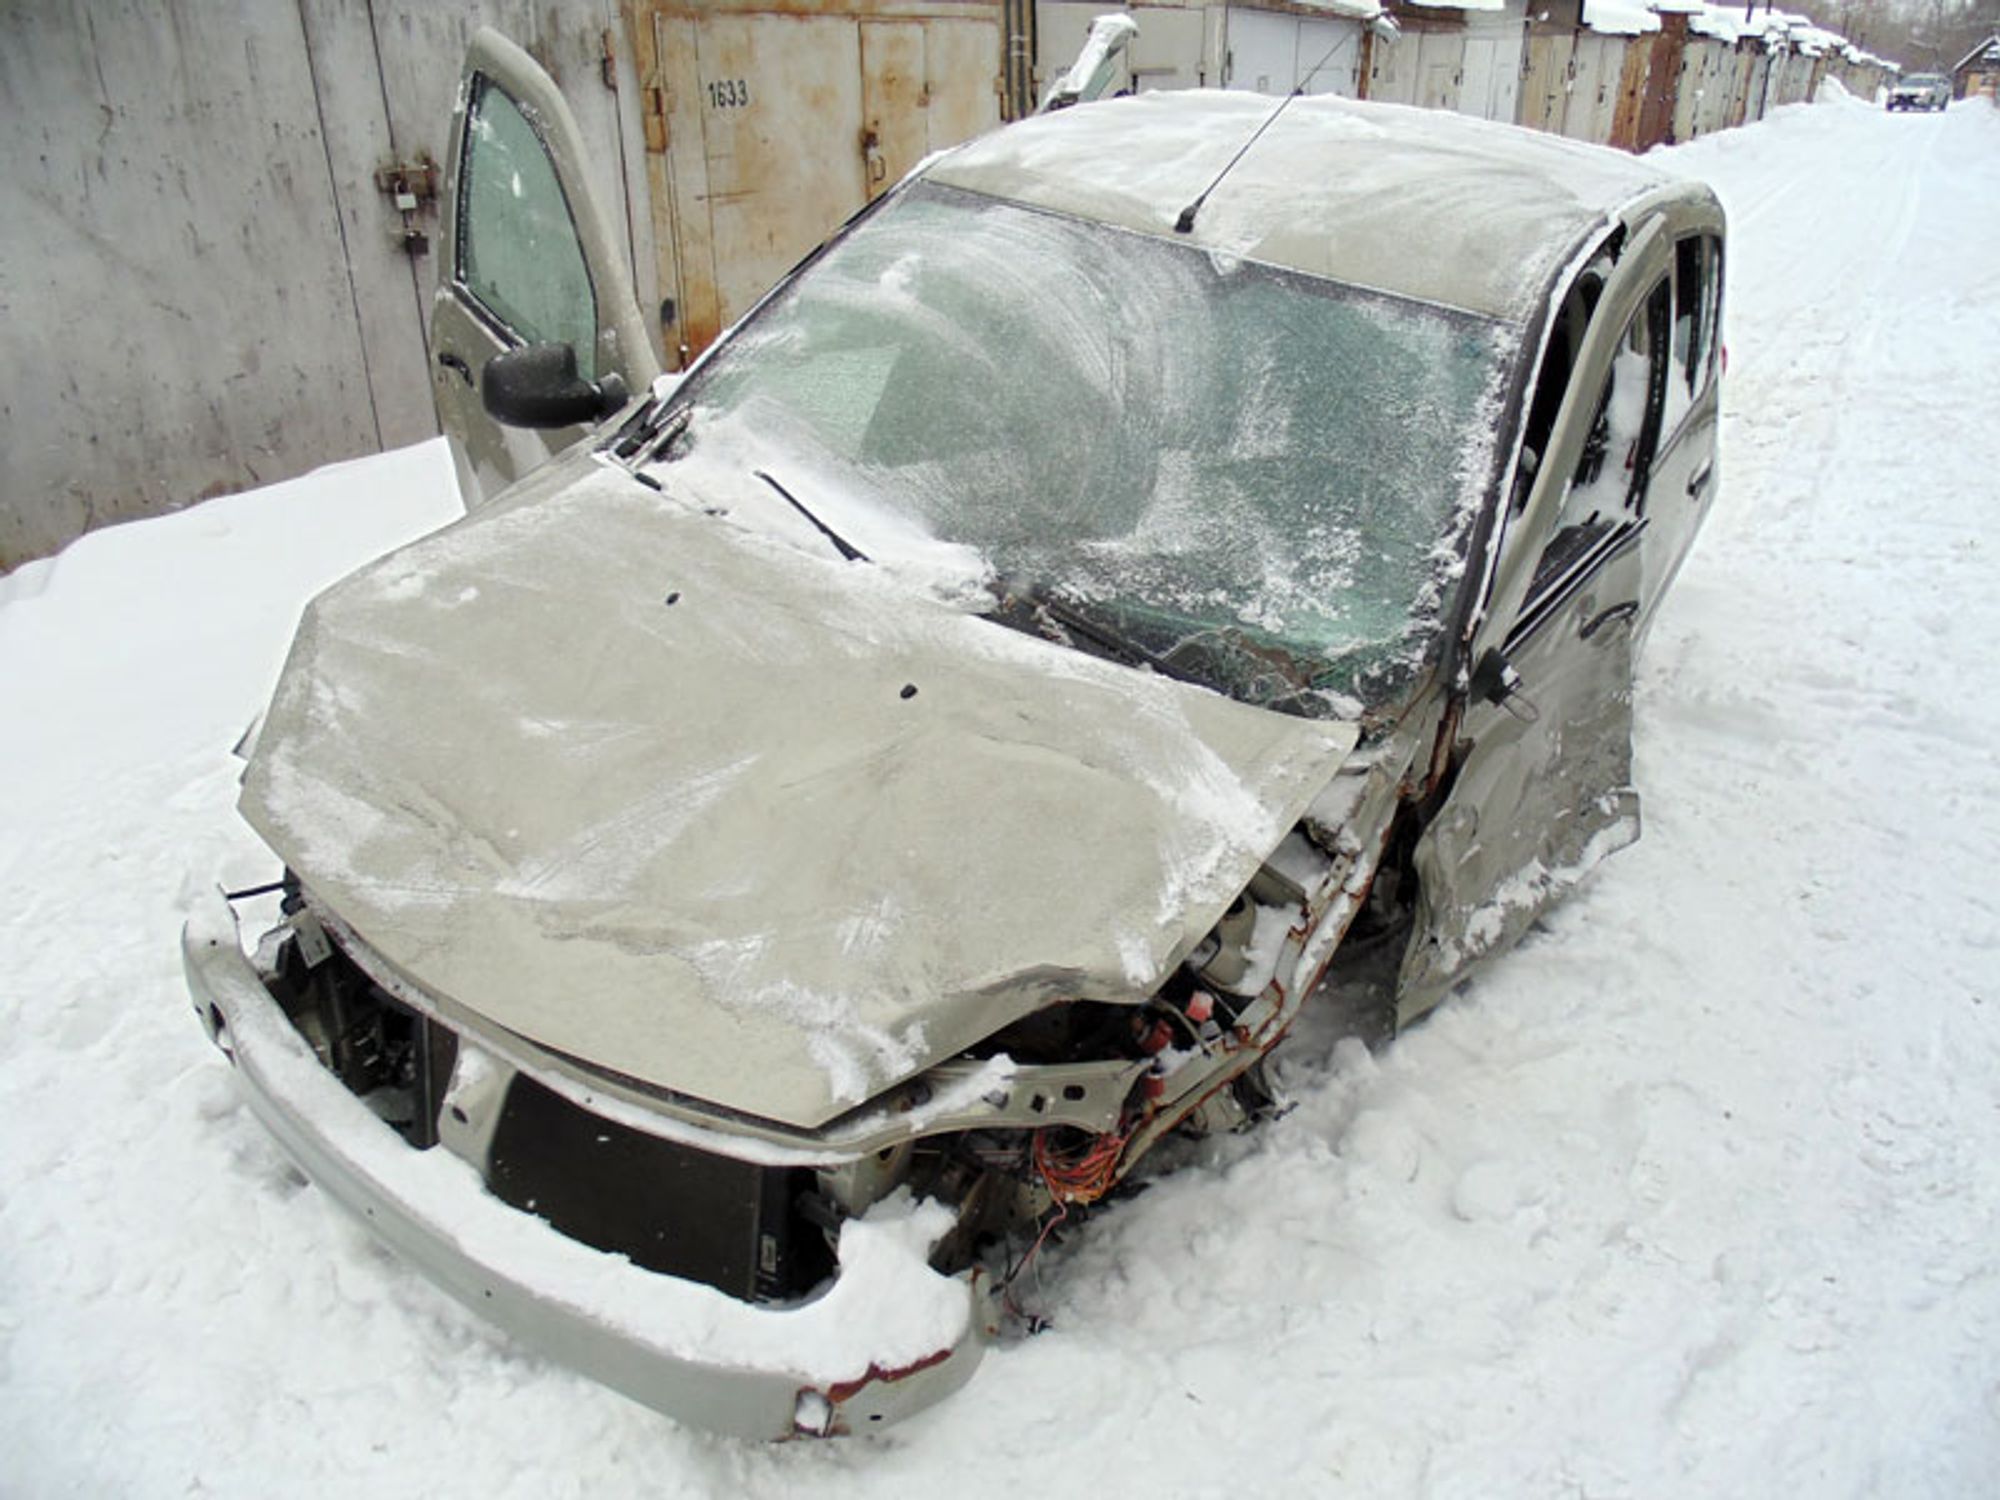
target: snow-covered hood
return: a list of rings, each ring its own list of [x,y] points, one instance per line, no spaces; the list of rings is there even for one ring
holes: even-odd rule
[[[409,981],[534,1042],[653,1085],[808,1129],[1055,998],[1142,999],[1206,933],[1355,742],[1352,726],[1301,721],[1030,639],[925,596],[864,564],[824,561],[647,490],[621,472],[565,461],[495,505],[344,580],[307,609],[243,786],[242,812],[317,897]]]

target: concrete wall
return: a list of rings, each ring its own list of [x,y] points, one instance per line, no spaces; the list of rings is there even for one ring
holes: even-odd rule
[[[0,565],[43,553],[86,528],[288,474],[320,459],[372,450],[378,439],[349,282],[337,246],[341,235],[296,7],[29,3],[9,7],[0,54],[0,113],[7,121],[8,150],[0,154],[0,311],[9,332],[0,376]]]

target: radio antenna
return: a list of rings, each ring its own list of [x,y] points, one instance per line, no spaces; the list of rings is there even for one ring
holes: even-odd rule
[[[1206,200],[1294,99],[1304,94],[1308,82],[1320,72],[1344,42],[1336,42],[1269,114],[1204,190],[1182,210],[1175,224],[1175,233],[1186,234],[1192,231],[1198,214]]]

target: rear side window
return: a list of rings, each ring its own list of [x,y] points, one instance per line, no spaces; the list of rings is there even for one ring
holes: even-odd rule
[[[469,294],[521,343],[563,342],[575,349],[578,370],[585,379],[595,379],[596,304],[580,241],[557,175],[539,135],[514,100],[490,80],[478,79],[467,119],[460,192],[457,279]]]

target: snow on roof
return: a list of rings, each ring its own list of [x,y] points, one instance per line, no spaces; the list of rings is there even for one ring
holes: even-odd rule
[[[1633,36],[1659,31],[1662,25],[1657,14],[1647,8],[1642,0],[1584,0],[1582,18],[1584,27],[1601,34]]]
[[[1954,74],[1976,59],[1983,59],[1987,61],[2000,62],[2000,33],[1995,33],[1977,45],[1955,64],[1950,71]]]
[[[1320,11],[1342,17],[1366,21],[1374,19],[1383,14],[1384,8],[1378,0],[1294,0],[1298,4],[1310,10]]]
[[[1734,8],[1705,3],[1689,14],[1689,27],[1692,32],[1734,45],[1743,33],[1743,25]]]
[[[1584,25],[1592,30],[1632,35],[1638,32],[1618,23],[1625,11],[1650,2],[1650,11],[1658,15],[1685,14],[1690,32],[1733,44],[1746,36],[1758,38],[1769,49],[1785,46],[1810,57],[1836,52],[1857,64],[1889,68],[1897,66],[1858,49],[1845,37],[1821,27],[1806,16],[1769,7],[1748,21],[1737,13],[1735,5],[1707,0],[1585,0]],[[1658,22],[1642,29],[1655,31]],[[2000,35],[1992,43],[2000,48]]]
[[[1469,11],[1500,12],[1505,10],[1505,0],[1405,0],[1409,4],[1431,8],[1442,8]]]
[[[1786,45],[1794,29],[1810,26],[1810,22],[1805,18],[1774,9],[1769,9],[1762,13],[1757,22],[1752,22],[1752,30],[1768,48]]]
[[[928,169],[931,180],[1173,239],[1219,255],[1242,257],[1508,320],[1527,317],[1553,268],[1594,224],[1668,181],[1657,169],[1601,148],[1448,113],[1318,96],[1296,99],[1247,153],[1242,147],[1271,117],[1270,100],[1244,93],[1198,90],[1149,93],[1039,116],[961,146]],[[1227,168],[1190,234],[1176,234],[1177,215]]]

